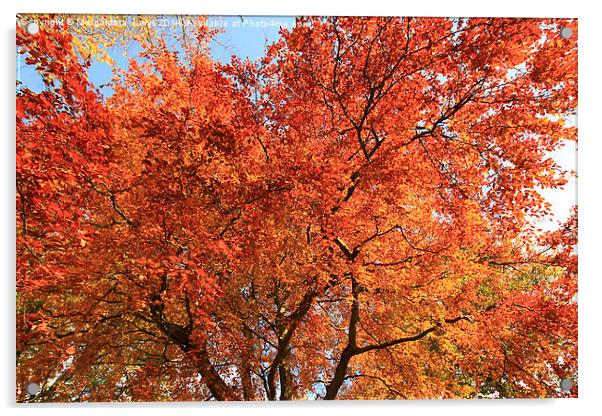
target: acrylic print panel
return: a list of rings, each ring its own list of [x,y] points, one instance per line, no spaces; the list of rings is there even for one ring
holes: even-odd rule
[[[244,17],[22,15],[17,17],[16,156],[17,338],[16,397],[19,402],[509,398],[577,397],[577,222],[574,190],[577,95],[577,21],[564,19],[357,17]]]

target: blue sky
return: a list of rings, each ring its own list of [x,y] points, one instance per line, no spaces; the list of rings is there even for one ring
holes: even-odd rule
[[[223,25],[224,32],[220,33],[212,42],[211,47],[211,54],[214,59],[224,62],[228,62],[231,56],[235,55],[242,58],[247,57],[250,59],[255,60],[263,56],[265,51],[265,47],[275,41],[279,38],[279,31],[281,27],[287,28],[291,28],[295,22],[295,18],[286,16],[280,17],[244,16],[229,16],[225,17],[210,17],[208,24]]]
[[[213,59],[223,63],[228,63],[233,55],[254,60],[260,58],[264,55],[266,46],[279,39],[279,31],[281,27],[290,28],[295,24],[295,17],[289,16],[210,16],[207,25],[222,30],[210,43],[210,52]],[[42,90],[44,86],[40,78],[35,72],[35,68],[24,63],[22,57],[17,55],[17,79],[21,81],[34,91],[38,92]],[[110,83],[112,76],[112,68],[104,62],[94,62],[89,69],[90,80],[98,87]],[[136,57],[139,50],[136,44],[132,44],[126,51],[125,56],[123,49],[110,50],[111,54],[119,68],[127,68],[129,57]],[[104,87],[103,93],[110,95],[111,91]]]

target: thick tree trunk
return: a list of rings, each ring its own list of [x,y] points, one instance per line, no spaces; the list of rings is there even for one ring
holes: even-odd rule
[[[290,324],[286,327],[280,329],[277,352],[271,365],[267,380],[268,388],[268,400],[276,400],[276,373],[280,378],[281,391],[280,396],[280,400],[289,400],[292,396],[291,386],[292,380],[292,375],[283,361],[290,355],[290,343],[293,335],[298,326],[311,307],[312,303],[318,292],[317,290],[310,290],[305,295],[297,307],[288,318]]]
[[[255,395],[252,380],[252,370],[251,361],[253,353],[252,341],[252,334],[248,327],[244,326],[243,329],[243,333],[247,342],[242,348],[241,355],[240,371],[243,393],[243,400],[248,401],[255,400]]]
[[[348,337],[347,344],[343,350],[339,359],[334,376],[330,383],[327,386],[325,400],[335,400],[340,388],[345,380],[346,375],[349,363],[352,357],[356,355],[357,341],[357,327],[360,317],[360,309],[359,298],[360,288],[354,276],[350,275],[352,286],[351,290],[353,299],[352,301],[348,329]]]
[[[334,400],[338,394],[340,388],[345,380],[347,369],[350,361],[353,356],[352,349],[348,346],[343,351],[337,366],[335,370],[335,373],[333,378],[326,388],[326,394],[324,398],[326,400]]]
[[[241,399],[234,389],[225,383],[223,379],[215,369],[209,360],[207,350],[203,348],[196,356],[197,365],[203,380],[216,400],[224,401],[239,400]]]
[[[280,400],[291,400],[293,395],[292,384],[293,375],[291,372],[286,360],[279,366],[280,388]]]

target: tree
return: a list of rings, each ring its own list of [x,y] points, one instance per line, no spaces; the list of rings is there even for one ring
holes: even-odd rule
[[[129,70],[115,75],[112,97],[104,98],[87,79],[87,64],[72,51],[73,37],[63,28],[44,28],[34,37],[17,28],[17,43],[48,86],[39,95],[20,85],[17,95],[17,400],[246,400],[504,397],[552,397],[578,394],[559,389],[559,379],[577,377],[576,277],[576,212],[557,232],[543,233],[536,224],[552,212],[539,190],[564,185],[568,175],[548,155],[577,135],[570,121],[577,104],[576,41],[558,36],[561,20],[515,19],[367,18],[302,18],[267,50],[265,58],[255,63],[234,58],[228,66],[211,61],[208,46],[212,32],[202,25],[196,27],[196,41],[172,50],[161,37],[144,45],[143,60],[131,60]],[[43,389],[38,396],[28,397],[22,387],[34,379]]]

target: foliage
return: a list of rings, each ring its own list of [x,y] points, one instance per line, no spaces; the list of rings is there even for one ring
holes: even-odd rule
[[[161,37],[144,45],[142,60],[131,59],[129,69],[115,73],[112,97],[104,98],[88,80],[80,43],[63,27],[45,28],[34,36],[17,27],[17,42],[30,65],[35,65],[47,88],[38,94],[21,85],[17,93],[17,400],[26,401],[349,399],[516,397],[554,397],[578,394],[559,390],[559,379],[577,376],[576,213],[556,232],[543,233],[536,222],[552,214],[539,190],[564,186],[568,177],[548,154],[576,137],[576,128],[568,122],[577,106],[577,48],[575,39],[561,39],[557,30],[571,21],[530,19],[354,18],[299,18],[295,29],[285,30],[259,63],[235,59],[227,66],[211,61],[207,48],[212,33],[199,24],[185,48],[186,60]],[[29,398],[23,387],[33,380],[42,386],[41,394]]]

